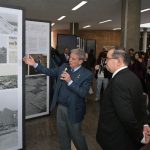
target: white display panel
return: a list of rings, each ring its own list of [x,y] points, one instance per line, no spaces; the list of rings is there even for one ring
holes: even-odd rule
[[[26,116],[26,119],[32,118],[49,114],[49,78],[44,75],[37,72],[36,72],[34,68],[26,65],[25,71],[26,75],[25,84],[25,102],[26,108],[25,112]],[[31,21],[27,20],[26,23],[26,50],[25,52],[27,56],[31,55],[36,61],[40,61],[45,67],[49,67],[49,63],[50,59],[49,57],[50,53],[50,23],[46,22],[35,21]]]
[[[22,36],[23,26],[23,11],[19,9],[0,7],[0,149],[5,150],[13,150],[22,149],[23,147],[23,92],[22,94],[23,89],[22,78],[23,78],[22,71],[22,53],[23,49],[22,44],[23,34]]]
[[[49,49],[50,40],[49,42],[50,37],[49,39],[50,31],[50,25],[49,23],[33,21],[26,21],[26,54],[47,54],[49,50]]]

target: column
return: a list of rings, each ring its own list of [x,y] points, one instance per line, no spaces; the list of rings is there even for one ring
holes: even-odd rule
[[[70,23],[70,33],[73,35],[78,35],[79,31],[79,24],[74,22]]]
[[[136,52],[137,51],[139,50],[139,46],[140,32],[140,16],[141,4],[141,0],[122,0],[122,9],[121,26],[121,47],[126,48],[124,49],[134,48]]]
[[[146,52],[147,46],[147,28],[143,28],[143,49],[141,49],[145,52]]]

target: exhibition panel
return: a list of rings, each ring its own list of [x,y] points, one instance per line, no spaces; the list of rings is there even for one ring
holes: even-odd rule
[[[5,150],[13,150],[22,149],[23,147],[23,123],[24,119],[23,114],[24,110],[23,99],[23,91],[24,89],[23,78],[22,59],[24,46],[23,48],[23,10],[19,9],[0,7],[0,149]]]
[[[25,111],[26,119],[33,118],[49,114],[49,79],[50,78],[45,75],[37,73],[34,68],[28,65],[28,67],[26,64],[25,71],[26,76],[25,81],[25,105],[26,107]],[[26,20],[26,37],[25,41],[26,45],[26,52],[25,50],[26,55],[31,56],[34,58],[37,63],[39,62],[46,67],[49,67],[50,57],[50,22],[35,21],[31,20]]]

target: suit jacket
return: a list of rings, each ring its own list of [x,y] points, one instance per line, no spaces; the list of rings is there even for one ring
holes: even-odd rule
[[[138,150],[141,146],[141,142],[140,142],[143,137],[142,130],[143,132],[143,125],[147,122],[146,113],[145,103],[144,102],[142,92],[142,86],[139,79],[137,78],[138,77],[127,68],[120,71],[111,79],[109,84],[104,93],[104,95],[100,108],[100,113],[98,126],[97,133],[97,140],[104,150]]]
[[[80,122],[83,120],[85,112],[86,107],[85,102],[85,98],[88,92],[92,82],[93,77],[92,76],[92,72],[83,67],[80,67],[78,70],[71,75],[71,80],[72,78],[73,82],[72,84],[68,86],[69,90],[69,96],[67,100],[68,104],[68,115],[71,122],[74,123]],[[68,68],[68,73],[70,70],[70,68],[68,64],[64,64],[58,68],[53,69],[49,69],[44,67],[40,64],[39,63],[36,69],[36,70],[49,76],[53,76],[57,78],[57,82],[54,91],[54,93],[51,106],[51,110],[53,110],[55,108],[57,101],[58,103],[59,90],[61,90],[61,86],[62,82],[66,82],[61,80],[60,81],[60,76],[65,69],[66,68]]]
[[[61,57],[62,64],[65,63],[69,62],[68,61],[66,58],[65,54],[63,53],[64,54],[60,54],[60,59]]]

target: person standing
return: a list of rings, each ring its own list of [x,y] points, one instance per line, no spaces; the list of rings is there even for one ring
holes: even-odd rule
[[[150,118],[150,66],[148,67],[147,67],[146,80],[146,85],[148,97],[148,103],[147,101],[148,105],[149,116]]]
[[[104,92],[103,99],[101,104],[99,120],[96,138],[98,142],[104,150],[139,150],[142,145],[141,141],[143,138],[143,131],[145,136],[143,142],[148,143],[149,141],[150,128],[147,124],[147,115],[142,93],[143,93],[142,86],[140,81],[137,76],[128,69],[129,57],[127,53],[123,50],[118,50],[112,49],[108,51],[106,61],[106,67],[112,74],[113,72],[112,78]],[[142,128],[145,123],[144,130]]]
[[[68,63],[69,59],[69,49],[68,48],[64,48],[64,51],[61,55],[60,53],[60,57],[63,65],[63,63]]]
[[[100,52],[100,53],[97,59],[97,65],[95,66],[96,78],[96,92],[95,101],[99,101],[101,96],[101,93],[100,95],[102,87],[103,85],[103,91],[105,90],[109,82],[110,77],[111,79],[111,74],[106,68],[106,59],[107,51],[104,51]]]
[[[82,128],[82,122],[84,118],[86,106],[85,99],[86,95],[87,95],[92,82],[93,77],[92,76],[92,72],[81,66],[85,58],[85,54],[83,50],[81,49],[73,49],[71,52],[69,59],[69,64],[66,64],[66,63],[59,67],[54,69],[49,69],[44,67],[40,64],[35,63],[34,59],[30,56],[29,58],[25,57],[23,59],[25,63],[29,65],[34,66],[37,71],[45,74],[49,76],[55,76],[57,79],[57,81],[51,106],[51,111],[55,108],[56,104],[57,103],[58,103],[57,112],[57,124],[58,136],[60,144],[61,150],[71,150],[71,139],[77,149],[78,150],[88,150],[87,144],[86,143],[85,138],[82,133],[81,126]]]

